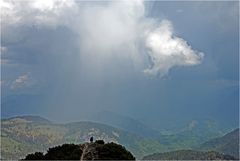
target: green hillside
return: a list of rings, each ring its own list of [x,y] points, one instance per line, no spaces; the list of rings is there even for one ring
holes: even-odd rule
[[[208,152],[195,151],[191,150],[178,150],[180,151],[175,151],[163,153],[157,153],[143,157],[143,160],[234,160],[235,158],[231,156],[227,155],[224,155],[217,152],[212,151]]]
[[[223,136],[218,138],[212,139],[200,145],[198,149],[207,151],[212,150],[226,154],[228,154],[234,156],[235,158],[239,158],[239,128]]]

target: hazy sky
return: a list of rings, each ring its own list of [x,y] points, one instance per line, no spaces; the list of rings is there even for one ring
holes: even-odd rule
[[[239,1],[225,2],[174,2],[134,0],[130,1],[95,1],[56,0],[10,1],[1,0],[1,90],[1,117],[7,117],[17,115],[34,114],[60,121],[82,120],[89,113],[106,110],[118,113],[138,119],[148,124],[159,126],[189,122],[194,119],[214,119],[232,126],[238,125],[239,107],[239,67]]]

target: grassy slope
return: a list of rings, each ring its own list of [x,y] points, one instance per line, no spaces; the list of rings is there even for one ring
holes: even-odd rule
[[[180,151],[175,151],[163,153],[157,153],[150,155],[144,157],[143,160],[230,160],[234,159],[233,157],[221,154],[217,152],[212,151],[208,152],[197,151],[189,150],[178,150]]]

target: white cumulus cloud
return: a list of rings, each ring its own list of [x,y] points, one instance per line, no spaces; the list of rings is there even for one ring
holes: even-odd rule
[[[152,31],[148,32],[146,36],[146,46],[148,49],[148,54],[153,65],[143,71],[147,74],[154,75],[160,74],[160,76],[163,76],[167,74],[171,68],[178,66],[190,66],[200,64],[203,58],[204,54],[195,50],[193,50],[189,44],[183,39],[175,36],[173,34],[173,27],[171,22],[167,20],[162,20],[157,28]]]
[[[17,79],[13,81],[10,87],[13,91],[14,90],[22,87],[26,85],[29,79],[29,73],[27,73],[23,75],[20,75]]]

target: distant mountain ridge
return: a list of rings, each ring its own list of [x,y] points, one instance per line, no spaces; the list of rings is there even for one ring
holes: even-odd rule
[[[90,117],[89,115],[90,120],[93,120],[99,122],[116,127],[122,129],[126,130],[135,134],[140,135],[146,137],[152,137],[156,138],[160,136],[161,135],[160,131],[156,131],[158,130],[152,128],[137,120],[130,117],[129,117],[119,114],[109,111],[105,111],[107,110],[95,113],[93,113]]]
[[[2,119],[2,121],[3,121],[13,120],[11,121],[21,119],[31,122],[44,123],[50,123],[52,122],[42,117],[38,116],[31,115],[27,115],[25,116],[18,116],[5,119]]]
[[[240,148],[239,141],[239,128],[238,128],[227,134],[221,137],[220,137],[213,139],[210,140],[200,145],[198,149],[207,151],[212,150],[226,154],[228,154],[234,156],[234,157],[239,159],[239,152]]]

